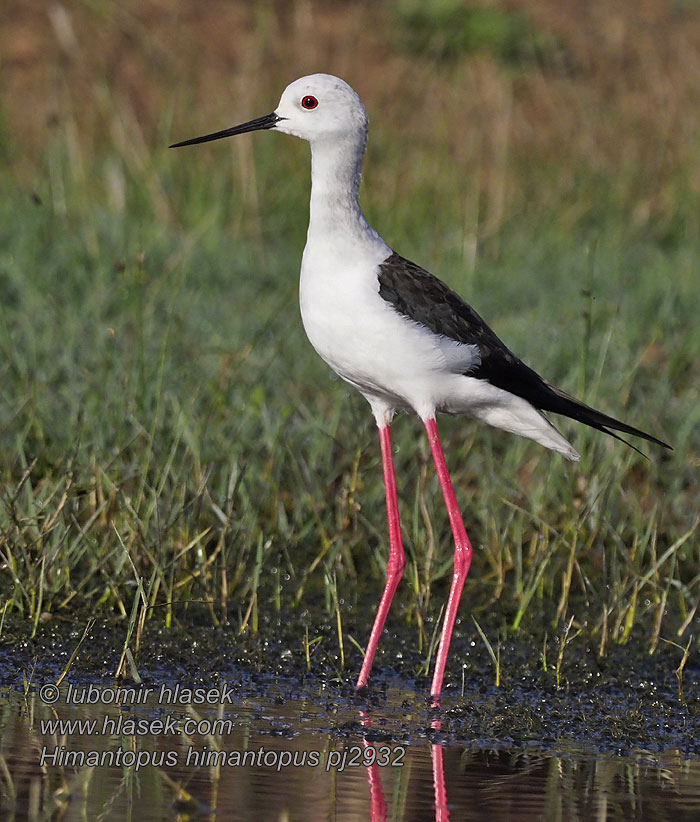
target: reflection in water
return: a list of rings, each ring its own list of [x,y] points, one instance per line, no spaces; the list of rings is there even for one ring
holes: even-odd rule
[[[212,822],[247,820],[394,820],[398,822],[494,820],[624,820],[670,819],[681,822],[700,819],[700,763],[671,752],[625,759],[568,749],[563,741],[555,754],[528,750],[482,750],[479,743],[442,745],[441,719],[425,706],[413,708],[403,693],[379,709],[359,713],[350,700],[333,701],[319,692],[281,696],[269,688],[265,697],[243,694],[234,704],[166,707],[151,703],[130,706],[43,704],[37,695],[0,694],[0,815],[3,819],[122,820],[200,819]],[[122,767],[91,764],[77,755],[121,754]],[[131,719],[151,733],[124,733]],[[149,763],[157,755],[165,764],[159,768]],[[66,754],[63,758],[50,758],[56,749]]]
[[[436,822],[447,822],[449,815],[447,804],[447,798],[445,784],[443,754],[443,749],[441,745],[437,743],[432,743],[431,748],[432,767],[435,803],[435,816]],[[431,726],[435,731],[439,731],[442,726],[441,721],[437,719],[432,721]]]
[[[444,773],[443,746],[435,742],[431,746],[431,754],[435,818],[436,822],[449,822],[450,817],[448,807]],[[364,740],[365,749],[373,752],[370,764],[367,765],[368,779],[370,790],[370,816],[371,822],[386,822],[387,816],[387,807],[382,787],[379,768],[373,743],[365,735]],[[370,729],[372,724],[369,713],[360,710],[360,722],[363,728]],[[431,721],[431,728],[437,732],[441,730],[442,723],[438,718]],[[433,708],[440,708],[439,702],[433,702]]]
[[[364,740],[365,751],[372,753],[368,758],[367,770],[370,793],[370,816],[371,822],[386,822],[387,816],[387,807],[382,786],[378,761],[377,751],[373,743],[365,735]],[[435,803],[435,822],[449,822],[449,816],[445,786],[442,745],[432,743],[431,748],[432,769]],[[371,728],[371,719],[369,713],[360,710],[360,724],[367,730]],[[440,720],[433,720],[431,727],[438,732],[442,726]]]
[[[385,822],[387,815],[387,808],[382,787],[380,775],[376,755],[376,750],[373,743],[366,736],[363,738],[365,749],[373,753],[370,764],[367,767],[369,787],[370,789],[370,814],[371,822]],[[371,720],[368,715],[360,710],[361,725],[367,729],[371,727]]]

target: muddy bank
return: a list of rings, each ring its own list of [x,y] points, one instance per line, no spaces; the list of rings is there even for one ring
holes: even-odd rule
[[[546,670],[541,639],[520,634],[500,643],[500,686],[495,686],[495,665],[470,621],[462,620],[453,644],[442,708],[437,714],[427,701],[429,679],[423,674],[424,656],[416,651],[415,643],[386,633],[369,690],[356,694],[353,683],[361,662],[359,651],[349,642],[345,642],[345,666],[341,668],[335,623],[313,620],[304,611],[295,617],[264,620],[257,636],[243,635],[226,626],[213,629],[203,616],[171,630],[147,625],[136,659],[139,676],[148,687],[177,683],[191,688],[231,683],[240,699],[254,699],[274,691],[277,702],[313,698],[323,709],[316,718],[317,730],[339,735],[386,737],[407,744],[424,738],[473,748],[508,749],[535,746],[542,751],[581,746],[601,752],[625,753],[674,749],[686,757],[700,754],[700,669],[696,653],[691,654],[682,673],[682,691],[676,673],[683,651],[663,642],[652,656],[646,644],[634,640],[625,646],[612,646],[602,660],[580,635],[565,648],[557,676],[558,638],[548,640]],[[80,639],[88,616],[80,614],[74,623],[56,618],[40,626],[33,640],[23,634],[24,622],[7,620],[0,645],[0,685],[20,692],[58,679]],[[96,620],[68,674],[67,681],[112,686],[124,641],[124,625],[109,619]],[[365,708],[383,718],[369,731],[348,717],[348,708]],[[307,627],[311,638],[322,638],[314,645],[308,669],[303,641]],[[347,625],[348,632],[359,637],[366,625]],[[437,715],[443,720],[439,732],[430,725]]]

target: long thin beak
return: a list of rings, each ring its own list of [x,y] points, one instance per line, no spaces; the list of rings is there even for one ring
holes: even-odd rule
[[[231,128],[214,133],[176,143],[168,147],[171,148],[180,147],[202,143],[257,130],[270,129],[274,127],[276,123],[283,119],[274,112],[272,113]]]

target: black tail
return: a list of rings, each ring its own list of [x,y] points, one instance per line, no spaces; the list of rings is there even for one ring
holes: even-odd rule
[[[480,369],[492,384],[516,394],[529,402],[539,410],[564,415],[605,433],[619,440],[640,453],[639,449],[613,431],[618,431],[642,438],[673,451],[670,445],[647,433],[594,409],[547,382],[515,356],[508,352],[510,356],[499,358],[498,367],[494,367],[496,363],[483,363]]]
[[[613,431],[619,431],[642,438],[673,451],[671,446],[656,437],[594,409],[543,380],[544,385],[548,391],[539,394],[536,404],[542,410],[564,415],[605,433],[623,442],[640,453],[639,449],[618,435]]]

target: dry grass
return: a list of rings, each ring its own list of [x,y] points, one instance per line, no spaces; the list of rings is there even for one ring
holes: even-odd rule
[[[52,130],[71,127],[76,150],[86,164],[126,127],[131,141],[153,148],[168,134],[184,134],[225,125],[274,106],[279,91],[292,77],[322,69],[342,75],[357,87],[372,112],[383,112],[374,132],[399,132],[414,147],[407,157],[421,168],[401,166],[389,196],[410,195],[428,170],[439,174],[448,168],[481,196],[464,204],[464,220],[486,235],[523,209],[558,210],[573,227],[604,201],[628,212],[636,226],[666,225],[679,214],[679,204],[700,191],[697,153],[700,107],[700,14],[692,4],[657,0],[619,2],[563,0],[511,0],[493,5],[527,14],[541,30],[557,38],[562,46],[550,63],[533,62],[515,68],[482,51],[441,63],[401,50],[405,38],[393,3],[345,2],[248,3],[244,2],[173,3],[157,0],[36,5],[10,0],[3,5],[0,47],[3,58],[2,100],[13,165],[27,176],[39,165]],[[696,221],[681,209],[684,231],[696,231]]]

